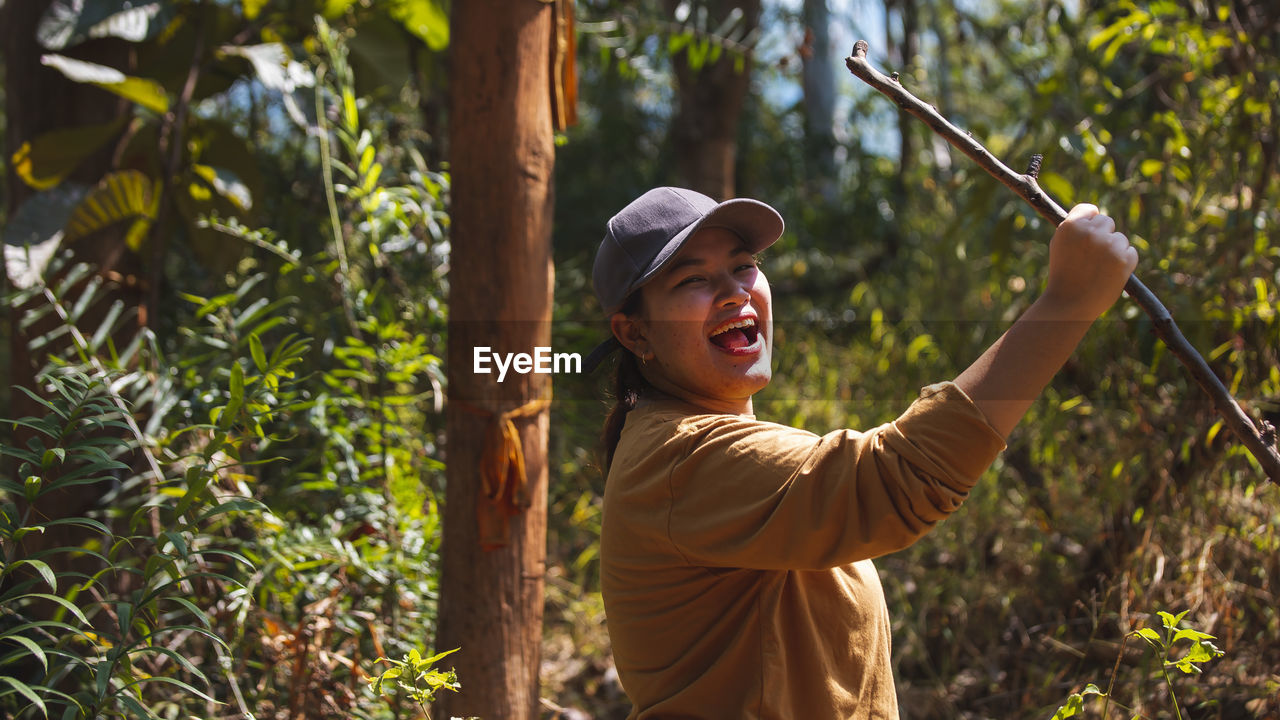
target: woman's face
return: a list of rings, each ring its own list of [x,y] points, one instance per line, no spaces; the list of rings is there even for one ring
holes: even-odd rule
[[[657,389],[710,409],[739,413],[752,413],[751,396],[768,384],[771,374],[772,319],[770,286],[740,238],[729,229],[713,227],[697,231],[659,274],[641,289],[641,312],[631,317],[617,312],[613,317],[615,333],[631,351],[646,359],[641,371]]]

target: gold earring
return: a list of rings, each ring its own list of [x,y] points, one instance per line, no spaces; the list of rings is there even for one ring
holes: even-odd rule
[[[647,352],[641,354],[640,359],[643,366],[647,367],[647,362],[649,355]]]

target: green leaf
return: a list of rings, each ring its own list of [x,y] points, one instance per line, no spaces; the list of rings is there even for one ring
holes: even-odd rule
[[[120,690],[120,697],[128,697],[123,695],[123,690],[129,688],[148,682],[156,682],[174,685],[186,692],[194,695],[208,702],[216,704],[223,704],[212,697],[196,688],[190,684],[174,678],[158,675],[140,678]]]
[[[117,699],[131,711],[131,717],[138,718],[145,718],[149,719],[157,717],[138,702],[138,700],[125,693],[123,689],[115,694]]]
[[[15,642],[23,646],[40,662],[46,673],[48,670],[48,662],[46,654],[43,648],[32,639],[23,635],[15,635],[8,636],[3,639]]]
[[[211,629],[211,623],[206,613],[201,608],[185,598],[177,596],[171,596],[163,599],[170,601],[176,602],[184,607],[204,625],[206,629]]]
[[[241,0],[242,12],[246,20],[253,20],[257,18],[263,8],[268,4],[269,0]]]
[[[67,240],[77,239],[120,222],[138,219],[154,220],[158,205],[159,186],[144,174],[134,169],[109,173],[75,208],[67,224]]]
[[[342,89],[343,111],[344,127],[351,129],[357,128],[359,119],[356,98],[354,94],[350,88],[344,87]]]
[[[225,168],[193,163],[191,167],[192,172],[216,192],[228,200],[239,209],[245,211],[250,210],[253,204],[251,194],[246,184],[233,172]]]
[[[1047,193],[1057,198],[1061,204],[1068,207],[1075,204],[1074,199],[1074,190],[1070,183],[1062,176],[1052,171],[1043,171],[1038,177],[1038,182]]]
[[[64,184],[54,189],[36,194],[23,202],[3,229],[4,252],[6,273],[16,289],[31,288],[42,282],[48,264],[64,239],[64,229],[73,210],[89,192],[88,187],[78,184]]]
[[[34,705],[47,717],[48,712],[45,704],[43,700],[29,685],[9,676],[4,676],[0,675],[0,681],[9,685],[29,700]]]
[[[258,371],[265,374],[268,370],[269,366],[266,358],[266,354],[261,341],[256,333],[249,336],[250,351],[254,364]]]
[[[46,190],[59,184],[87,157],[118,135],[127,120],[125,115],[113,121],[102,124],[59,129],[43,133],[28,142],[24,142],[12,156],[13,169],[26,184],[37,190]]]
[[[1216,639],[1213,635],[1189,628],[1178,631],[1173,637],[1172,642],[1187,639],[1197,643],[1204,640]]]
[[[325,0],[321,13],[324,18],[330,19],[334,19],[346,13],[349,8],[358,0]]]
[[[1079,693],[1072,693],[1064,704],[1060,706],[1052,717],[1052,720],[1064,720],[1080,713],[1083,708],[1083,696]]]
[[[57,604],[63,607],[85,625],[89,624],[88,620],[79,607],[67,600],[61,597],[44,593],[29,593],[28,597],[44,599]]]
[[[424,665],[430,665],[451,654],[459,651],[462,648],[455,648],[434,655],[422,661]]]
[[[449,43],[449,23],[447,15],[436,0],[393,0],[389,9],[390,15],[404,26],[406,30],[420,39],[433,51],[445,50]]]
[[[152,80],[128,76],[116,69],[101,65],[54,54],[48,54],[41,57],[42,64],[58,70],[70,80],[82,83],[93,84],[145,107],[160,115],[165,114],[169,108],[169,99],[164,89],[159,83]]]
[[[208,510],[200,516],[199,523],[217,515],[235,511],[244,512],[258,512],[266,507],[258,501],[248,498],[236,498],[219,504]],[[218,554],[232,557],[234,553],[208,550],[197,553],[203,555]],[[248,560],[241,559],[248,564]]]
[[[142,42],[160,33],[174,17],[173,3],[161,0],[53,0],[37,26],[36,36],[43,47],[52,50],[60,50],[91,38],[114,37],[133,42]]]
[[[1164,627],[1171,630],[1174,630],[1189,611],[1184,611],[1176,616],[1164,611],[1157,611],[1157,615],[1161,618]]]
[[[1149,641],[1156,643],[1161,643],[1161,637],[1158,632],[1150,628],[1142,628],[1135,632],[1141,637]]]
[[[57,582],[55,574],[48,564],[42,561],[28,558],[12,563],[11,567],[17,567],[24,564],[29,565],[35,569],[47,585],[56,593],[57,591]]]
[[[186,480],[188,488],[174,510],[176,517],[182,517],[205,490],[211,477],[209,473],[205,472],[198,466],[192,466],[186,473]]]
[[[312,87],[315,83],[315,76],[305,65],[291,58],[285,45],[279,42],[244,46],[224,46],[219,49],[222,54],[243,57],[250,62],[259,80],[267,89],[289,94],[301,87]]]
[[[234,421],[244,403],[245,395],[245,377],[243,369],[238,362],[233,364],[231,368],[229,389],[230,399],[226,413],[222,419],[227,424]]]

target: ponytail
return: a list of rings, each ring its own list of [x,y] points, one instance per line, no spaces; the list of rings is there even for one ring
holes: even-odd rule
[[[642,374],[636,356],[624,347],[619,354],[614,384],[615,405],[610,411],[605,421],[601,439],[604,474],[608,475],[627,415],[636,405],[649,384]],[[626,301],[620,311],[631,316],[639,311],[641,306],[639,292],[635,292]]]
[[[617,447],[628,412],[635,408],[640,396],[649,385],[640,372],[636,356],[624,349],[618,362],[614,391],[616,401],[605,422],[602,437],[604,456],[604,471],[607,476]]]

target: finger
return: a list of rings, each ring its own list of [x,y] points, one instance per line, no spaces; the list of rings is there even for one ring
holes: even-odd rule
[[[1085,219],[1099,214],[1099,210],[1096,205],[1088,203],[1081,203],[1072,207],[1067,216],[1066,220],[1071,221]]]
[[[1102,228],[1102,232],[1107,234],[1115,232],[1116,226],[1114,221],[1110,216],[1099,213],[1091,218],[1092,222],[1097,224]]]
[[[1139,257],[1138,251],[1129,241],[1127,237],[1120,233],[1113,233],[1113,237],[1117,238],[1116,242],[1119,256],[1123,259],[1130,274],[1132,274],[1137,265]]]

